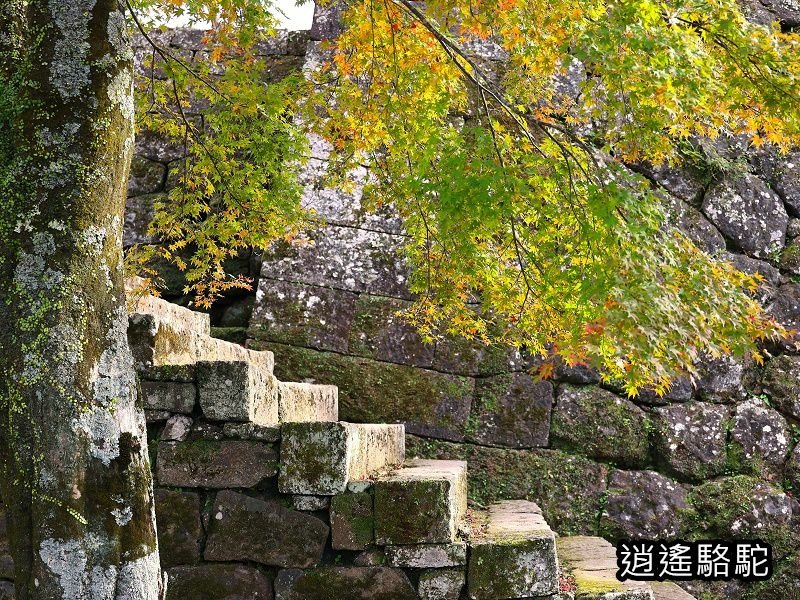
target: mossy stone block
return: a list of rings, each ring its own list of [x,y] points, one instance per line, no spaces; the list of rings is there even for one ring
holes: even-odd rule
[[[331,497],[330,518],[332,537],[332,547],[336,550],[363,550],[374,541],[374,511],[372,490],[360,492],[347,492]]]

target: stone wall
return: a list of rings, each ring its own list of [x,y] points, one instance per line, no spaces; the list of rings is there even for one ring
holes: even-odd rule
[[[613,540],[618,537],[716,538],[757,537],[772,542],[776,550],[778,575],[770,585],[748,592],[759,598],[800,597],[800,558],[796,540],[800,508],[793,495],[800,487],[800,355],[793,343],[770,348],[773,356],[762,368],[748,361],[708,361],[698,382],[679,381],[663,399],[647,392],[630,399],[586,368],[560,368],[553,381],[539,382],[529,371],[537,359],[501,348],[480,346],[449,338],[428,346],[394,314],[414,300],[406,287],[407,270],[396,253],[404,238],[401,224],[391,213],[369,214],[362,209],[359,188],[349,194],[324,188],[320,181],[326,150],[320,140],[312,140],[314,158],[306,171],[304,202],[328,220],[328,226],[309,235],[315,245],[277,248],[260,262],[243,256],[243,271],[259,275],[257,294],[227,303],[213,315],[215,324],[239,327],[217,333],[242,335],[249,306],[254,305],[247,333],[249,347],[274,350],[281,358],[274,372],[282,380],[338,384],[342,420],[406,424],[408,456],[469,460],[471,498],[478,507],[502,498],[525,498],[539,502],[549,523],[561,534],[599,534]],[[800,328],[800,152],[781,159],[734,139],[700,144],[682,169],[634,166],[668,197],[676,222],[699,246],[765,278],[758,297],[786,325]],[[132,236],[142,236],[149,194],[164,192],[177,151],[146,135],[140,137],[133,176],[128,223]],[[319,13],[311,33],[282,37],[270,55],[281,68],[300,68],[310,34],[308,60],[315,60],[316,40],[336,34],[335,19]],[[755,19],[776,14],[788,29],[800,25],[800,11],[786,2],[768,5],[755,2],[748,7]],[[745,593],[737,584],[704,587],[714,597],[738,597]],[[197,50],[177,32],[170,41],[176,48]],[[174,298],[180,301],[179,283],[173,283]]]
[[[553,381],[539,381],[528,371],[537,360],[511,351],[448,339],[429,346],[395,314],[413,300],[405,285],[407,272],[396,251],[403,242],[402,226],[389,214],[371,215],[360,210],[359,190],[346,194],[323,188],[318,175],[324,160],[309,166],[305,202],[328,220],[329,226],[309,234],[315,244],[297,248],[280,248],[264,258],[248,339],[249,346],[273,350],[283,358],[275,370],[279,378],[338,384],[343,420],[405,422],[410,456],[469,460],[471,500],[480,505],[501,498],[527,498],[540,504],[549,523],[561,534],[600,534],[612,540],[620,537],[705,538],[758,537],[772,542],[776,550],[777,585],[784,585],[781,597],[800,597],[800,559],[795,538],[800,510],[793,494],[800,489],[800,356],[794,343],[768,348],[773,356],[762,368],[749,361],[715,360],[702,365],[702,376],[697,382],[678,381],[664,399],[647,392],[630,399],[613,386],[600,385],[598,375],[585,368],[560,368]],[[784,157],[753,149],[740,139],[711,142],[698,142],[692,158],[680,169],[632,165],[667,197],[676,223],[702,248],[765,278],[758,298],[788,327],[800,326],[800,151]],[[787,29],[800,24],[800,9],[787,3],[769,6],[754,2],[748,9],[754,17],[778,16]],[[736,597],[744,593],[737,584],[704,587],[716,597]],[[315,140],[314,155],[324,159],[325,146]],[[756,592],[759,597],[775,598],[776,588]],[[336,34],[330,24],[320,35]]]

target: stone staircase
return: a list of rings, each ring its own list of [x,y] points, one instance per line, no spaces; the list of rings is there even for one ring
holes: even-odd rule
[[[270,351],[254,351],[210,336],[209,317],[149,296],[139,299],[130,317],[129,339],[139,371],[155,466],[156,502],[162,562],[170,577],[168,599],[257,598],[287,600],[369,599],[374,600],[502,600],[519,598],[659,600],[693,598],[675,585],[616,581],[615,548],[598,537],[556,537],[535,503],[506,500],[481,511],[467,509],[467,463],[460,461],[406,459],[403,424],[358,424],[338,421],[336,386],[281,382],[273,375],[274,357]]]

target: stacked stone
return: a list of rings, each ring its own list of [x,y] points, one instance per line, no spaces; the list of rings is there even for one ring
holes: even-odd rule
[[[414,301],[406,285],[407,269],[396,250],[405,240],[401,224],[388,206],[371,213],[358,185],[345,193],[323,187],[321,175],[327,149],[319,139],[311,139],[317,161],[307,167],[305,204],[327,219],[329,226],[311,234],[315,244],[281,249],[264,257],[248,344],[281,353],[277,374],[286,378],[337,383],[343,419],[405,423],[409,454],[430,458],[470,461],[470,497],[484,504],[503,498],[534,499],[559,533],[618,537],[766,538],[777,547],[778,583],[749,592],[767,599],[784,593],[782,585],[800,595],[800,545],[793,533],[800,511],[793,494],[800,490],[800,447],[797,432],[800,410],[800,358],[796,341],[767,345],[771,357],[763,367],[748,360],[704,360],[696,381],[678,380],[663,398],[647,390],[632,399],[585,367],[559,367],[552,382],[536,380],[530,373],[538,358],[446,338],[429,345],[396,314]],[[781,156],[771,149],[756,149],[736,138],[695,142],[695,155],[679,166],[632,165],[663,197],[674,224],[704,250],[764,279],[756,297],[787,327],[800,330],[800,166],[800,151]],[[758,22],[779,19],[786,30],[800,25],[800,10],[790,2],[744,2],[746,13]],[[312,39],[330,39],[338,34],[335,9],[317,14]],[[737,599],[748,589],[738,584],[722,586],[691,583],[687,588]],[[557,86],[576,97],[583,69],[575,63]],[[504,58],[495,49],[480,48],[488,70]],[[309,67],[318,61],[319,47],[312,41],[306,58]],[[365,170],[350,174],[356,184],[368,179]]]
[[[137,360],[149,426],[156,485],[155,499],[162,563],[169,577],[167,599],[219,599],[237,597],[296,600],[340,598],[402,600],[488,600],[572,598],[563,585],[556,550],[556,537],[536,504],[524,501],[501,502],[467,516],[467,463],[461,460],[406,460],[404,426],[340,423],[336,386],[280,382],[273,374],[273,354],[248,350],[209,336],[209,317],[147,296],[139,301],[130,319],[129,340]],[[631,600],[654,598],[649,587],[640,585]]]

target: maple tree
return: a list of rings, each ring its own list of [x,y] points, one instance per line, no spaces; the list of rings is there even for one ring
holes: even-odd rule
[[[212,297],[229,284],[220,260],[245,244],[266,247],[281,236],[290,239],[314,218],[300,210],[292,159],[303,154],[302,127],[318,131],[332,144],[331,179],[343,183],[350,168],[370,164],[373,206],[390,202],[402,217],[410,240],[404,252],[414,269],[411,285],[419,300],[406,315],[430,340],[445,333],[518,346],[572,363],[599,367],[607,379],[621,380],[631,394],[648,385],[663,393],[676,373],[693,373],[700,357],[752,351],[758,361],[757,341],[786,335],[751,296],[761,282],[702,252],[668,224],[663,199],[624,165],[644,161],[657,165],[681,161],[680,148],[694,138],[745,135],[757,146],[768,143],[785,152],[800,140],[800,38],[795,34],[746,22],[735,0],[588,2],[556,0],[542,4],[510,0],[412,3],[406,0],[345,2],[342,35],[327,44],[327,58],[306,84],[296,79],[269,87],[255,85],[257,29],[230,24],[269,24],[269,7],[256,15],[220,19],[228,25],[209,31],[210,60],[201,64],[199,77],[168,59],[169,78],[159,86],[145,81],[149,102],[180,107],[175,82],[217,102],[207,133],[197,135],[187,180],[158,211],[153,228],[176,249],[191,243],[197,248],[188,276],[201,294]],[[218,11],[236,12],[239,5],[161,4],[157,19],[188,12],[205,21],[220,21]],[[149,111],[143,123],[180,136],[192,131],[183,119],[168,119],[169,111]],[[488,46],[502,61],[488,61],[474,50]],[[204,86],[218,62],[223,63],[225,75]],[[484,310],[473,310],[477,292]],[[287,117],[290,107],[303,124]]]

